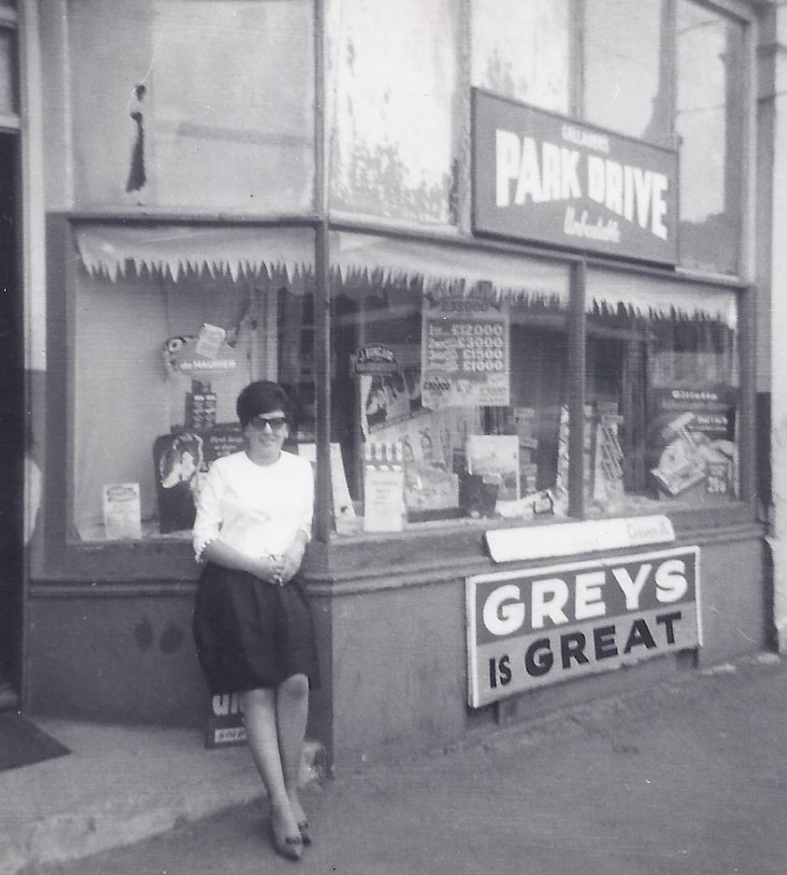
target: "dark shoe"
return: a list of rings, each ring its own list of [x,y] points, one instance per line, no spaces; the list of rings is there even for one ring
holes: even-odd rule
[[[298,823],[298,827],[302,841],[304,846],[310,846],[313,842],[310,825],[307,820]]]
[[[296,836],[290,835],[279,834],[272,822],[271,831],[272,843],[277,854],[289,860],[296,862],[300,861],[303,853],[303,840],[300,834]]]

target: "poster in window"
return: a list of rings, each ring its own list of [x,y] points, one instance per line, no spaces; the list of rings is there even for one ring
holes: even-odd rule
[[[357,376],[360,398],[361,429],[365,437],[396,424],[406,422],[424,413],[421,396],[421,368],[419,346],[412,344],[393,347],[380,344],[369,344],[357,351],[354,357],[354,371]],[[371,359],[373,350],[376,354],[376,360]]]
[[[508,406],[510,402],[510,323],[507,305],[488,294],[466,296],[453,290],[435,290],[425,294],[422,313],[422,404],[427,408],[487,406]]]
[[[154,442],[153,451],[156,480],[160,534],[192,529],[196,514],[196,497],[199,485],[199,477],[204,465],[204,442],[202,436],[192,431],[181,431],[158,437]]]
[[[648,439],[650,472],[659,497],[695,501],[734,497],[737,492],[737,446],[735,442],[736,391],[728,387],[702,389],[677,388],[652,390]]]

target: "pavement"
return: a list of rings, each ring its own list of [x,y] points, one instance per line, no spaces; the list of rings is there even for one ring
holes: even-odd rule
[[[320,773],[321,751],[313,744],[303,765],[303,799],[316,836],[299,864],[301,873],[360,875],[562,875],[580,870],[584,875],[783,875],[787,870],[787,662],[775,654],[763,653],[707,670],[680,673],[675,679],[633,694],[600,700],[493,732],[462,745],[398,763],[374,766],[329,779]],[[71,755],[0,773],[0,875],[201,875],[292,872],[293,864],[274,856],[265,834],[266,804],[246,747],[205,751],[201,734],[185,730],[98,726],[37,719],[37,725],[71,749]]]

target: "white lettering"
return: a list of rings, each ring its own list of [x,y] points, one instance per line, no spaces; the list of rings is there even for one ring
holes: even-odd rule
[[[623,214],[623,173],[621,165],[614,161],[608,160],[605,162],[606,170],[606,179],[605,183],[606,187],[605,202],[607,208],[619,214]]]
[[[620,243],[621,235],[618,222],[611,219],[605,222],[600,216],[593,225],[590,220],[587,211],[583,211],[578,220],[573,206],[567,206],[564,221],[564,233],[569,236],[574,236],[597,240]]]
[[[669,603],[677,601],[685,595],[688,589],[688,584],[685,574],[685,564],[683,560],[673,559],[664,562],[656,571],[655,578],[657,590],[656,594],[659,601],[663,603]]]
[[[624,568],[613,568],[612,573],[624,594],[626,599],[626,606],[628,610],[637,610],[639,606],[639,596],[646,582],[652,568],[651,563],[644,563],[637,571],[636,579],[632,581],[629,572]]]
[[[668,181],[666,175],[653,173],[653,201],[651,230],[659,239],[667,240],[667,228],[664,220],[667,212],[666,193],[668,186]]]
[[[510,205],[510,181],[518,178],[520,166],[520,145],[518,136],[512,132],[501,130],[496,130],[496,205],[501,208]]]
[[[514,202],[518,205],[525,204],[528,193],[535,204],[544,200],[542,190],[536,142],[531,137],[523,137],[521,165]]]
[[[653,181],[651,173],[636,167],[632,169],[635,186],[637,210],[637,221],[641,228],[646,228],[647,224],[651,198]]]
[[[570,150],[565,148],[561,148],[561,158],[562,186],[561,193],[563,199],[582,197],[582,189],[580,184],[578,175],[579,153],[575,150]]]
[[[549,578],[551,579],[536,580],[532,587],[532,609],[531,624],[534,629],[544,628],[545,619],[549,618],[556,625],[568,623],[568,618],[563,610],[568,601],[569,595],[569,589],[566,583],[560,578]]]
[[[606,576],[603,570],[577,574],[575,582],[576,587],[575,600],[575,616],[577,620],[582,620],[606,615],[606,607],[601,595],[601,587],[606,583]]]
[[[520,598],[520,590],[516,585],[510,584],[495,589],[486,599],[483,609],[483,622],[490,633],[500,636],[514,633],[522,626],[525,616],[525,607]]]
[[[542,193],[545,200],[560,200],[561,196],[561,149],[557,145],[544,141],[542,149]]]
[[[598,156],[594,155],[590,155],[587,162],[588,174],[588,197],[597,202],[603,204],[604,202],[604,188],[605,184],[604,169],[604,160]]]

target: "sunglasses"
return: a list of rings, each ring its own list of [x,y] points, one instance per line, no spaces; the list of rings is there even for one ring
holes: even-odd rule
[[[249,425],[254,429],[258,431],[263,431],[267,425],[274,431],[278,431],[284,428],[287,424],[287,419],[284,417],[272,417],[256,416],[249,421]]]

